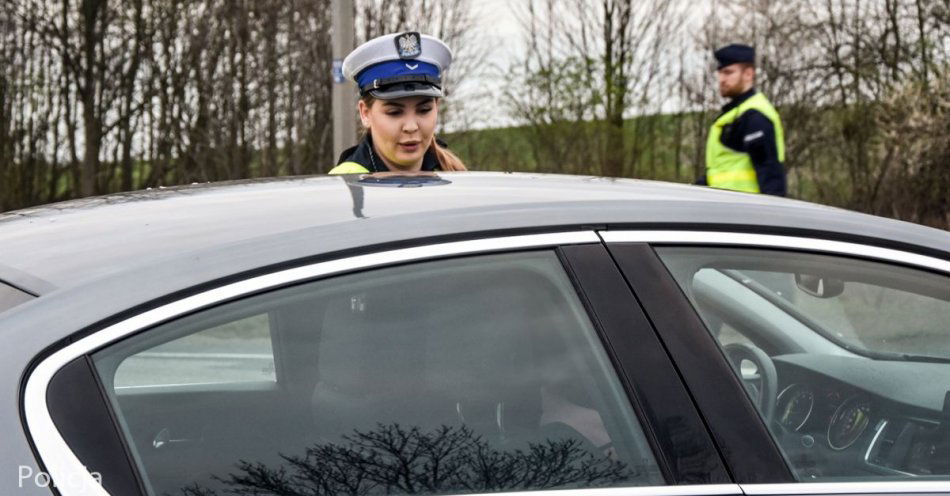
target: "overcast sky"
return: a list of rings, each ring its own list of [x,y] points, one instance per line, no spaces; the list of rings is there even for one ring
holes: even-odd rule
[[[496,69],[510,66],[524,46],[523,37],[510,0],[482,0],[474,3],[473,9],[480,41],[491,47],[490,59],[495,68],[485,68],[479,73],[471,75],[453,90],[457,101],[464,99],[465,110],[467,123],[455,122],[465,128],[501,127],[511,125],[512,121],[498,105],[503,90],[508,81],[499,81],[499,74],[506,71]],[[448,121],[448,129],[452,128],[452,122]]]
[[[482,0],[475,5],[475,12],[480,26],[488,35],[501,41],[516,42],[503,44],[502,47],[509,49],[514,46],[521,46],[521,31],[512,6],[513,2],[506,0]]]

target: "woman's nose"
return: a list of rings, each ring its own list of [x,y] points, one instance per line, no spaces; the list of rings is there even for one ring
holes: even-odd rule
[[[413,133],[419,129],[418,123],[413,119],[408,119],[406,123],[405,123],[403,127],[403,131],[409,133]]]

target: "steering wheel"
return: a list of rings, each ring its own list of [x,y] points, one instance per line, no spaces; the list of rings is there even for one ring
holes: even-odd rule
[[[750,396],[757,405],[766,423],[769,424],[772,420],[776,404],[777,388],[777,373],[773,363],[769,356],[759,348],[747,343],[731,343],[723,346],[724,351],[731,364]],[[755,374],[747,376],[742,373],[741,368],[743,361],[751,362],[755,367]]]

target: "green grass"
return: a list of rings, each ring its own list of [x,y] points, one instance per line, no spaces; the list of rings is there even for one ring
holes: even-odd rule
[[[604,122],[590,122],[574,123],[564,122],[537,128],[521,126],[447,133],[443,137],[471,170],[590,174],[601,175],[608,152],[606,142],[607,128]],[[624,122],[622,138],[623,177],[631,177],[686,182],[693,182],[702,144],[697,142],[695,128],[702,119],[695,113],[681,114],[662,114],[629,119]],[[679,140],[677,134],[677,125],[681,125]],[[701,141],[705,128],[698,136]]]

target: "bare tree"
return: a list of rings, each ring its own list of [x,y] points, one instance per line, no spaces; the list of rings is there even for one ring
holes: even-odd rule
[[[538,131],[535,135],[538,162],[547,162],[551,158],[541,156],[545,147],[557,147],[567,131],[585,139],[571,142],[572,148],[580,147],[579,153],[566,155],[559,149],[553,156],[570,160],[562,169],[579,172],[598,172],[611,176],[634,175],[648,149],[655,143],[656,133],[650,120],[636,120],[629,130],[630,117],[659,113],[670,96],[666,90],[676,78],[674,61],[667,55],[684,22],[686,4],[679,2],[640,2],[625,0],[555,2],[550,0],[530,1],[521,15],[522,27],[528,38],[528,50],[517,71],[518,87],[507,96],[515,118]]]
[[[16,2],[13,11],[27,32],[41,39],[44,47],[57,53],[60,66],[79,103],[82,130],[83,156],[78,172],[80,195],[90,195],[102,190],[102,183],[111,179],[100,174],[100,161],[106,139],[116,131],[128,134],[133,113],[138,111],[139,106],[134,104],[142,61],[147,55],[148,45],[143,41],[149,37],[144,19],[145,0],[136,0],[113,5],[106,0],[85,0],[76,4],[64,0],[58,4],[51,2]]]
[[[326,13],[328,0],[263,1],[195,0],[0,0],[0,178],[0,210],[91,194],[189,182],[324,171],[331,164],[329,25]]]

